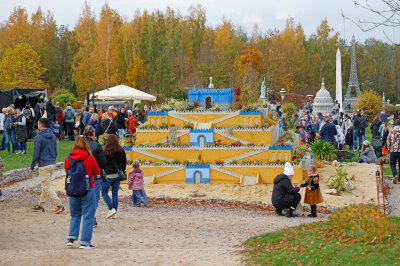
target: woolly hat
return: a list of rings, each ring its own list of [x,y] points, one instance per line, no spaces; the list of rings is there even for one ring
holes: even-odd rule
[[[288,176],[293,176],[294,174],[294,170],[292,165],[290,164],[292,163],[287,162],[286,164],[285,162],[284,170],[284,174]]]
[[[364,140],[363,143],[363,145],[368,146],[370,145],[370,142],[368,140]]]

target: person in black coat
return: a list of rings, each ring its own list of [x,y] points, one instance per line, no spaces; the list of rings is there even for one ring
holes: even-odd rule
[[[372,139],[380,139],[381,137],[381,133],[380,135],[379,129],[382,124],[382,120],[381,122],[379,115],[377,115],[371,124],[370,128],[371,130],[372,135]]]
[[[100,127],[101,135],[106,134],[112,134],[116,133],[116,129],[111,117],[110,117],[107,113],[103,115],[103,118],[100,123]]]
[[[294,174],[294,169],[290,163],[285,163],[284,174],[280,174],[274,179],[273,183],[274,183],[272,195],[272,205],[276,208],[276,212],[279,216],[283,216],[282,210],[288,208],[289,210],[286,216],[289,217],[295,217],[298,216],[292,213],[300,202],[301,198],[300,192],[299,194],[300,188],[298,187],[293,187],[291,180]]]
[[[92,154],[96,161],[98,166],[101,170],[105,168],[107,164],[106,156],[104,151],[102,147],[99,143],[95,141],[96,138],[95,133],[95,129],[91,126],[90,125],[85,127],[84,132],[83,134],[87,141],[89,145]],[[100,197],[100,193],[102,188],[103,182],[100,175],[94,177],[95,191],[95,208],[94,215],[96,212],[97,208]],[[94,224],[95,228],[97,225],[97,221],[95,216],[94,220]]]
[[[128,118],[125,107],[123,106],[122,106],[119,111],[116,118],[116,126],[118,130],[118,134],[121,139],[126,133],[126,128],[125,123],[128,119]]]
[[[118,141],[118,137],[112,133],[107,139],[106,144],[104,150],[106,154],[106,158],[107,162],[104,172],[105,177],[108,181],[102,184],[102,196],[109,209],[109,212],[106,218],[110,218],[114,216],[117,212],[118,208],[118,192],[121,180],[118,172],[125,172],[126,168],[126,155],[124,149],[120,145]],[[108,194],[111,187],[112,193],[112,201]]]
[[[51,98],[48,98],[46,104],[46,111],[47,117],[50,121],[50,124],[52,128],[52,124],[56,119],[56,110],[55,106],[51,103]]]

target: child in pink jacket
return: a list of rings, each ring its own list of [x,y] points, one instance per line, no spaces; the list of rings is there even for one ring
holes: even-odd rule
[[[132,196],[131,199],[131,203],[136,206],[141,205],[139,206],[147,205],[148,203],[148,199],[146,194],[144,190],[144,182],[143,177],[144,175],[143,170],[140,169],[139,161],[135,160],[133,163],[133,167],[134,169],[129,173],[128,180],[128,186],[129,190],[133,190]]]

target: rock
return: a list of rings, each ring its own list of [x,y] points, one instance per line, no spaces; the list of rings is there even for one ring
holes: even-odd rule
[[[348,183],[345,188],[346,191],[351,192],[351,191],[356,189],[355,185],[352,183]]]
[[[189,197],[205,197],[206,195],[202,192],[197,191],[193,191],[189,193]]]
[[[153,198],[155,199],[160,199],[165,200],[165,195],[158,195]]]
[[[357,166],[359,164],[357,162],[353,162],[352,161],[351,166]]]
[[[336,189],[326,189],[324,192],[327,194],[335,195],[338,194]]]

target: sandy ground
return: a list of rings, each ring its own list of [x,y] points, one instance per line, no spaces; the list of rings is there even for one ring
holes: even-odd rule
[[[204,193],[206,198],[218,198],[254,202],[271,203],[272,188],[273,184],[263,184],[243,186],[235,184],[154,184],[145,185],[145,190],[148,196],[154,196],[163,195],[169,197],[185,198],[189,196],[190,192],[195,191],[199,191]],[[325,205],[340,207],[346,206],[353,203],[365,203],[377,197],[376,182],[375,176],[376,166],[371,164],[358,164],[355,166],[350,165],[346,166],[349,176],[354,176],[354,181],[355,189],[351,192],[344,192],[339,196],[326,194],[324,191],[329,188],[328,183],[329,177],[335,173],[335,166],[327,166],[324,168],[319,168],[318,171],[321,177],[321,187],[324,199],[323,207]],[[64,180],[60,179],[55,182],[56,189],[60,191],[64,191]],[[131,191],[129,191],[126,184],[122,184],[120,194],[126,196],[131,195]],[[305,187],[300,190],[304,198]]]
[[[130,265],[134,264],[147,265],[239,265],[243,264],[243,257],[240,253],[241,249],[238,245],[252,236],[326,218],[323,214],[317,219],[302,217],[289,219],[285,217],[279,217],[269,212],[239,209],[208,205],[179,205],[157,204],[144,208],[135,207],[121,203],[118,212],[117,219],[106,219],[107,209],[102,199],[97,214],[99,227],[95,227],[92,242],[97,249],[88,251],[78,249],[78,243],[72,248],[67,248],[65,244],[69,228],[69,211],[66,196],[62,199],[66,207],[66,212],[57,215],[50,212],[56,206],[51,202],[47,202],[45,213],[31,212],[30,208],[37,203],[39,195],[33,191],[38,191],[39,178],[35,177],[2,189],[6,200],[0,203],[1,224],[0,231],[0,260],[2,265],[78,265],[83,263],[87,265]],[[34,192],[24,192],[28,189]],[[59,179],[56,184],[63,180]]]

